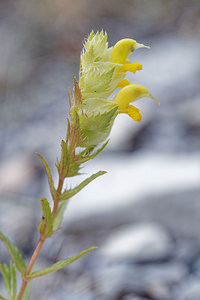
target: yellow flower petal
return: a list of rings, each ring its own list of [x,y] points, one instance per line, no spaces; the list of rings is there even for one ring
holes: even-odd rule
[[[133,73],[136,73],[136,71],[141,70],[142,70],[142,64],[141,64],[137,62],[133,63],[126,63],[120,68],[119,72],[125,72],[129,71]]]
[[[149,47],[142,44],[137,43],[135,40],[131,39],[123,39],[119,41],[114,45],[114,46],[111,53],[110,62],[121,64],[123,64],[127,62],[127,60],[131,53],[132,52],[137,49],[140,48],[144,47],[149,48]]]
[[[141,113],[140,115],[140,110],[137,108],[131,105],[128,105],[127,108],[119,110],[119,113],[125,113],[129,115],[134,121],[136,121],[140,122],[142,117]]]
[[[116,87],[117,89],[118,87],[122,88],[130,84],[129,80],[125,79],[123,79],[123,81],[122,79]]]
[[[160,103],[149,93],[148,89],[141,85],[137,84],[130,84],[121,89],[116,95],[113,101],[119,105],[119,109],[125,108],[127,107],[129,103],[133,102],[143,97],[148,97],[154,99],[160,106]]]

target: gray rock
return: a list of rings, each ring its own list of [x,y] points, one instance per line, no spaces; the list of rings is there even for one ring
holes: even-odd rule
[[[188,274],[187,269],[183,264],[175,263],[166,263],[145,265],[134,265],[118,263],[119,264],[109,264],[98,269],[95,275],[94,275],[96,283],[99,289],[99,291],[109,299],[117,299],[118,296],[122,294],[145,295],[152,298],[156,300],[166,300],[170,299],[171,294],[171,290],[173,286],[178,284],[184,280]]]
[[[149,299],[141,297],[128,295],[124,297],[123,296],[123,300],[147,300]]]
[[[121,260],[125,260],[127,259],[132,261],[139,262],[161,260],[167,258],[171,253],[173,246],[170,237],[164,228],[157,224],[153,223],[142,223],[138,225],[124,226],[112,233],[105,244],[102,248],[102,254],[106,257],[110,259]]]
[[[200,298],[200,282],[199,278],[191,277],[189,279],[185,281],[177,287],[175,292],[174,294],[174,298],[172,299],[181,300],[199,300]]]
[[[32,252],[32,244],[35,236],[36,228],[36,219],[31,209],[27,207],[15,203],[9,202],[11,203],[5,203],[5,205],[1,205],[0,212],[0,226],[1,230],[11,241],[15,245],[20,248],[20,250],[27,252],[31,250]],[[6,251],[0,251],[0,261],[3,254],[7,253],[7,249]],[[1,241],[0,246],[1,248]]]

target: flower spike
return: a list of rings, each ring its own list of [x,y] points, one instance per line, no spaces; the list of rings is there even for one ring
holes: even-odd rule
[[[141,121],[141,116],[139,109],[129,104],[143,97],[148,97],[155,99],[145,87],[137,84],[131,84],[125,77],[127,72],[136,73],[136,71],[142,70],[142,64],[135,62],[130,62],[129,57],[132,52],[142,47],[151,48],[139,43],[132,39],[123,39],[117,42],[113,47],[109,47],[107,40],[107,34],[102,31],[96,33],[92,32],[84,44],[83,50],[81,54],[79,78],[79,86],[80,90],[79,97],[79,101],[74,103],[74,110],[78,116],[81,136],[79,146],[84,147],[88,147],[97,145],[105,140],[108,136],[113,125],[114,120],[119,113],[126,113],[135,121]],[[118,88],[122,88],[113,99],[108,98]],[[76,85],[76,90],[78,90]]]

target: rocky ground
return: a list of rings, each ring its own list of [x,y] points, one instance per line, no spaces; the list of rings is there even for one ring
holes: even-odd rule
[[[114,126],[109,146],[103,154],[86,168],[85,172],[92,173],[101,169],[109,173],[95,181],[70,202],[61,229],[47,243],[43,249],[36,265],[38,269],[48,266],[59,259],[69,257],[91,246],[100,247],[63,270],[34,281],[31,287],[32,295],[30,300],[79,300],[200,300],[200,191],[199,187],[200,177],[199,163],[200,153],[200,97],[199,74],[200,76],[198,10],[174,0],[173,12],[166,19],[164,12],[171,9],[157,5],[157,14],[145,7],[146,18],[141,12],[143,8],[136,3],[135,10],[126,9],[123,16],[115,9],[112,16],[112,4],[105,9],[96,7],[96,14],[85,23],[88,17],[87,12],[81,20],[85,29],[89,30],[89,22],[94,22],[94,28],[100,27],[97,20],[109,33],[112,42],[127,35],[132,37],[136,35],[139,41],[151,45],[151,51],[141,49],[132,56],[130,60],[142,62],[144,70],[133,77],[135,82],[145,85],[161,103],[160,108],[147,98],[137,103],[143,114],[143,121],[139,124],[134,124],[125,116],[120,116]],[[58,156],[60,139],[65,137],[67,109],[67,85],[72,86],[73,75],[78,73],[77,56],[83,32],[74,21],[73,41],[65,38],[71,35],[69,28],[65,33],[58,17],[55,27],[45,29],[42,15],[43,11],[27,23],[27,27],[22,26],[25,19],[20,19],[19,7],[24,7],[24,0],[18,0],[16,5],[17,13],[9,1],[3,6],[1,22],[0,37],[4,38],[0,53],[1,60],[0,83],[1,106],[0,115],[0,228],[19,248],[28,260],[38,239],[37,227],[40,217],[39,197],[49,197],[46,175],[40,161],[33,153],[38,152],[44,155],[51,165],[54,178],[57,178],[54,162]],[[7,262],[9,257],[5,248],[0,243],[0,262]],[[80,1],[75,15],[84,10]],[[0,276],[0,290],[3,294],[2,278]],[[63,54],[65,49],[69,49],[67,59]],[[12,56],[14,63],[6,67]],[[73,9],[69,6],[70,13],[73,19]],[[34,6],[26,13],[34,12]],[[60,39],[55,39],[59,32]],[[55,14],[59,11],[53,8]]]

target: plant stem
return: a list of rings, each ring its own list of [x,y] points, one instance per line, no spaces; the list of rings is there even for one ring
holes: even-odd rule
[[[25,276],[30,274],[31,271],[38,256],[46,239],[42,233],[40,236],[40,239],[36,247],[28,264],[25,272]],[[53,212],[52,210],[53,220],[55,217],[59,202],[59,198],[62,190],[64,179],[60,176],[57,190],[57,194],[58,196],[55,202],[54,203]],[[28,283],[28,280],[24,279],[23,279],[22,283],[21,288],[18,295],[17,300],[22,300],[26,287]]]
[[[42,236],[41,236],[39,241],[37,245],[29,262],[25,273],[25,276],[30,274],[30,273],[35,262],[39,254],[43,244],[45,240],[46,239],[42,239]],[[22,283],[22,284],[17,300],[21,300],[25,291],[26,287],[28,283],[28,281],[24,279]]]

